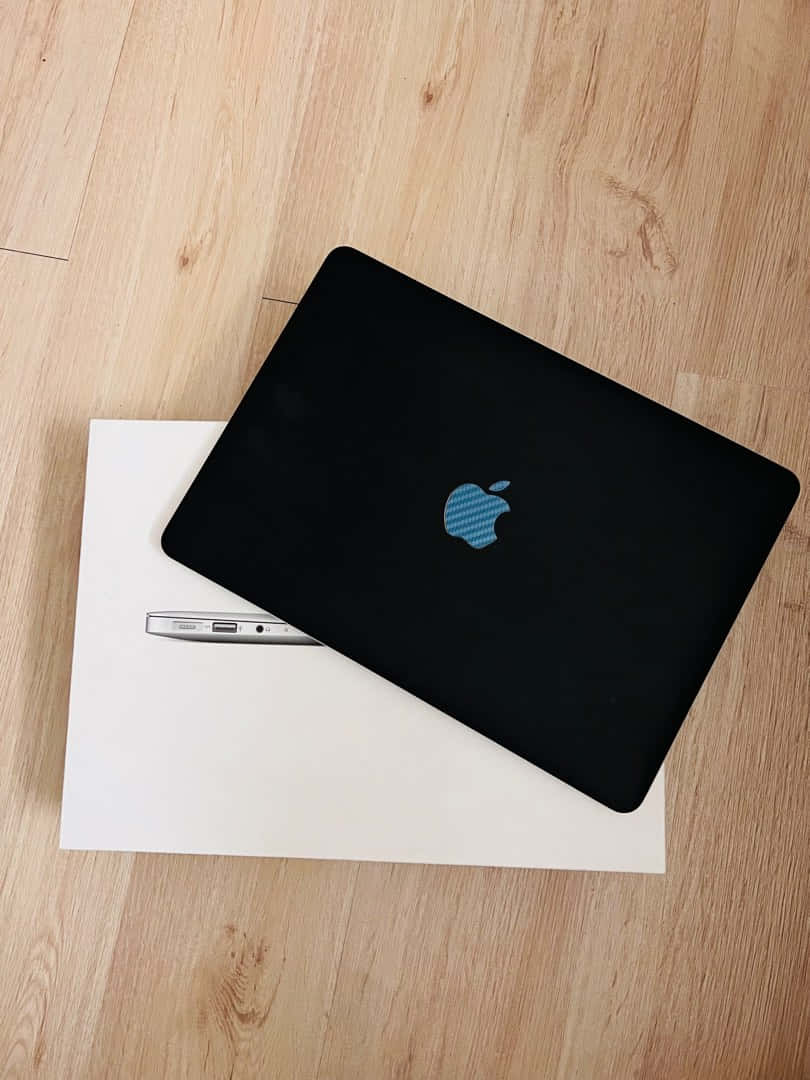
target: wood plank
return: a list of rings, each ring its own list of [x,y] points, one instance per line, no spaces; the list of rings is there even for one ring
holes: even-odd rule
[[[0,88],[2,92],[0,100],[4,100],[10,76],[19,45],[19,40],[26,14],[26,7],[21,4],[3,4],[0,8]]]
[[[58,0],[30,0],[2,7],[0,22],[0,246],[67,258],[133,1],[84,0],[80,3],[62,3]]]
[[[560,1050],[587,885],[582,875],[554,872],[382,865],[361,866],[318,1078],[383,1077],[463,1077],[473,1079],[553,1076]]]
[[[266,194],[283,159],[289,129],[297,122],[312,60],[307,43],[316,31],[317,7],[303,14],[295,7],[258,2],[204,6],[185,0],[167,10],[161,0],[143,0],[135,6],[94,163],[71,261],[71,277],[53,333],[66,366],[79,365],[94,414],[154,417],[225,417],[241,395],[261,289],[270,220]]]
[[[592,366],[667,401],[675,372],[683,368],[802,388],[809,385],[810,192],[805,166],[810,154],[810,14],[805,6],[781,0],[764,10],[730,0],[657,1],[643,10],[626,3],[479,5],[428,3],[393,5],[373,14],[361,3],[339,5],[328,13],[318,40],[316,68],[273,236],[265,286],[266,295],[297,300],[326,251],[340,242],[353,244]]]
[[[298,860],[184,858],[138,855],[117,941],[87,1077],[108,1078],[111,1063],[120,1063],[121,1075],[149,1077],[277,1077],[311,1080],[316,1069],[357,870],[355,864]]]

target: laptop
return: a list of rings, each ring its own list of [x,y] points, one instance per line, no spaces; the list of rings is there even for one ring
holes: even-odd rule
[[[370,669],[613,810],[628,812],[640,805],[799,492],[792,472],[366,256],[345,246],[330,253],[162,535],[166,554]]]
[[[145,613],[145,633],[177,640],[245,644],[299,644],[318,645],[313,639],[273,615],[201,611],[162,611]]]

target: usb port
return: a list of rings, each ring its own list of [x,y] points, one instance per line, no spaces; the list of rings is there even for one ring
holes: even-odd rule
[[[217,633],[237,633],[237,622],[212,622],[212,632]]]

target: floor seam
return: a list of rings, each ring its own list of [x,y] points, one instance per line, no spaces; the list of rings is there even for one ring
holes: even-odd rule
[[[67,262],[69,257],[50,254],[19,249],[4,246],[0,246],[0,251],[25,255],[29,256]]]

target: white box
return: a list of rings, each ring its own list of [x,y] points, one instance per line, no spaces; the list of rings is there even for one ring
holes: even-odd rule
[[[167,558],[158,545],[162,528],[223,427],[215,422],[92,421],[90,433],[61,829],[61,847],[658,872],[665,868],[664,787],[662,772],[639,810],[625,816],[610,811],[461,724],[325,647],[191,642],[146,635],[145,613],[160,610],[257,611],[254,607]]]

